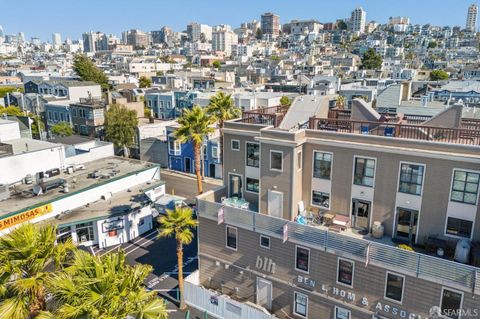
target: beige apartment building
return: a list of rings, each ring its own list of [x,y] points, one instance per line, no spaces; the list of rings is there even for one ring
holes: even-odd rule
[[[480,228],[478,199],[480,176],[480,122],[461,118],[462,105],[451,106],[433,118],[410,117],[399,114],[379,114],[364,101],[354,100],[351,112],[332,109],[333,96],[316,97],[304,96],[296,99],[288,111],[278,108],[244,112],[242,119],[225,123],[224,187],[198,197],[199,219],[199,264],[201,284],[238,300],[256,303],[280,318],[326,318],[343,319],[366,318],[430,318],[440,315],[446,318],[470,318],[480,314]],[[411,247],[413,251],[398,248],[402,244]]]

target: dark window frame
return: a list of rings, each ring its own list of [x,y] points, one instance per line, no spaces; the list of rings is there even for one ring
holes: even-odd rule
[[[331,180],[331,172],[333,155],[330,153],[326,152],[314,151],[313,158],[313,177],[316,178],[328,180]],[[330,159],[326,161],[325,157],[326,155],[330,157]],[[321,156],[321,158],[317,158],[317,154]],[[325,172],[327,172],[328,170],[328,177]]]
[[[424,174],[425,169],[424,165],[415,164],[407,163],[401,163],[400,169],[399,188],[399,192],[408,194],[417,195],[421,195],[422,191]]]

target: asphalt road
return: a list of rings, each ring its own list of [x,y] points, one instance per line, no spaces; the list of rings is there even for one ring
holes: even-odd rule
[[[134,265],[137,263],[148,264],[153,267],[153,271],[147,278],[145,283],[148,288],[157,291],[159,295],[167,301],[167,308],[169,311],[169,318],[174,319],[181,319],[185,318],[185,313],[177,311],[177,298],[178,274],[176,248],[176,243],[174,238],[158,238],[158,231],[155,229],[137,238],[133,241],[116,247],[111,247],[105,250],[98,251],[97,254],[101,255],[110,251],[114,251],[120,247],[125,251],[127,258],[127,264]],[[176,195],[187,198],[186,202],[193,202],[197,192],[196,179],[193,177],[175,173],[170,171],[162,170],[161,177],[166,183],[166,192],[170,194],[173,188]],[[186,277],[192,272],[198,269],[197,247],[196,232],[195,239],[190,245],[184,247],[183,265],[184,277]],[[204,191],[218,187],[222,182],[218,180],[207,179],[204,183]],[[190,319],[205,318],[202,313],[194,309],[190,309]]]

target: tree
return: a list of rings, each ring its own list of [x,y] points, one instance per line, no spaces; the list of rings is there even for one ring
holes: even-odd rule
[[[74,252],[74,259],[71,265],[65,268],[63,272],[52,275],[46,283],[51,295],[51,306],[48,312],[41,313],[43,318],[60,319],[93,318],[125,318],[148,319],[164,319],[168,317],[164,302],[157,297],[155,291],[147,292],[142,283],[153,269],[150,265],[137,264],[133,266],[126,265],[126,257],[123,251],[107,254],[101,257],[92,255],[84,251],[78,250]]]
[[[141,76],[139,79],[139,87],[142,88],[148,88],[150,87],[152,83],[151,79],[148,78],[144,76]]]
[[[438,81],[447,80],[449,77],[448,73],[443,70],[434,70],[430,72],[430,80],[433,81]]]
[[[224,122],[238,117],[242,114],[240,108],[236,107],[233,100],[230,95],[226,95],[226,94],[222,92],[218,92],[217,94],[211,97],[208,105],[207,112],[215,118],[219,122],[220,134],[219,140],[220,152],[220,158],[223,164],[223,132]]]
[[[261,40],[263,37],[263,33],[261,29],[262,28],[257,28],[255,37],[256,37],[257,40]]]
[[[65,122],[60,122],[54,125],[53,124],[51,131],[53,135],[62,137],[74,135],[74,132],[69,123]]]
[[[437,43],[434,41],[430,42],[429,41],[428,48],[431,49],[435,48],[437,47]]]
[[[183,246],[191,243],[194,237],[194,233],[193,231],[197,226],[197,222],[193,217],[191,208],[187,207],[179,207],[174,210],[167,210],[167,214],[159,219],[160,224],[159,237],[174,237],[176,241],[177,245],[178,273],[178,278],[180,294],[180,308],[182,311],[185,307],[184,292],[183,267]]]
[[[214,60],[216,61],[213,61],[212,65],[215,69],[219,70],[217,69],[220,69],[221,65],[221,62],[219,60]]]
[[[203,194],[202,176],[201,171],[201,151],[205,137],[209,134],[214,132],[214,128],[212,126],[216,120],[197,104],[190,110],[185,110],[181,117],[178,120],[179,127],[175,131],[174,136],[180,143],[191,142],[193,143],[195,167],[197,182],[198,193]]]
[[[21,110],[21,109],[15,106],[11,105],[3,108],[0,108],[0,115],[4,115],[5,114],[9,116],[25,116],[25,115]]]
[[[24,91],[22,87],[18,88],[10,86],[3,86],[5,87],[0,87],[0,98],[1,98],[5,97],[8,93],[17,92],[22,92]]]
[[[342,30],[347,30],[348,27],[346,23],[344,22],[346,21],[341,20],[337,20],[337,21],[336,25],[337,29]]]
[[[382,66],[383,60],[380,54],[377,54],[373,48],[369,48],[364,54],[362,58],[362,63],[361,67],[362,69],[375,70],[380,70]]]
[[[106,112],[105,115],[105,134],[106,140],[114,143],[115,147],[119,148],[123,148],[124,156],[128,157],[129,153],[128,148],[135,144],[134,140],[136,133],[136,128],[138,124],[137,114],[136,111],[127,109],[124,105],[112,104]]]
[[[46,284],[49,275],[59,270],[75,248],[71,241],[63,243],[56,243],[56,227],[51,225],[40,226],[29,223],[25,223],[8,234],[0,238],[0,318],[23,319],[36,317],[42,311],[46,309],[48,292]]]
[[[82,54],[77,54],[74,58],[73,66],[73,70],[78,74],[83,81],[92,81],[96,83],[101,85],[104,90],[106,90],[110,88],[107,77],[102,70],[95,65],[91,59],[86,56]]]
[[[290,106],[292,102],[291,101],[287,96],[282,96],[280,100],[280,105],[283,106]]]
[[[336,107],[340,109],[344,109],[346,100],[345,96],[341,95],[338,95],[336,99]]]
[[[150,118],[152,115],[152,110],[148,107],[144,107],[144,117]]]

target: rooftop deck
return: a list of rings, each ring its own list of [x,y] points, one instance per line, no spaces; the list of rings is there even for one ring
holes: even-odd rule
[[[242,117],[240,120],[241,123],[271,125],[275,127],[278,127],[282,121],[289,107],[279,105],[281,106],[276,106],[272,107],[256,109],[257,110],[246,111],[242,113]]]
[[[349,230],[339,233],[331,231],[326,227],[321,226],[305,225],[248,210],[225,206],[220,203],[220,199],[224,192],[224,187],[204,194],[196,198],[199,217],[217,221],[219,209],[223,207],[224,223],[281,239],[284,238],[284,226],[287,224],[288,240],[306,246],[340,255],[346,255],[358,260],[381,267],[394,270],[404,274],[438,283],[447,284],[458,289],[480,295],[480,268],[459,263],[438,257],[416,252],[409,251],[397,248],[393,242],[386,236],[380,239],[373,238],[369,235],[361,235]]]
[[[337,118],[323,118],[311,117],[309,121],[308,128],[314,130],[328,131],[342,133],[382,136],[395,138],[430,141],[444,143],[480,146],[480,123],[475,120],[464,120],[464,128],[451,128],[418,124],[409,124],[409,121],[418,123],[421,119],[412,118],[405,121],[391,118],[387,118],[382,122],[374,122]]]

